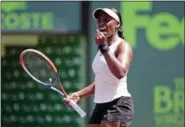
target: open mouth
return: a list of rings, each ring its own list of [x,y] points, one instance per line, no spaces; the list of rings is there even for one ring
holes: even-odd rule
[[[99,28],[100,31],[105,31],[106,29],[106,27],[104,26],[100,27]]]

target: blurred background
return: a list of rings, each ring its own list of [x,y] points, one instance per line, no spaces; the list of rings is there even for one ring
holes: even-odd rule
[[[134,53],[134,57],[128,77],[128,88],[133,97],[135,105],[135,114],[133,119],[133,123],[131,127],[184,127],[184,2],[110,2],[89,1],[83,2],[78,1],[74,2],[37,2],[31,1],[29,2],[1,2],[1,73],[1,127],[85,127],[94,107],[93,96],[87,99],[83,99],[78,103],[89,115],[84,119],[80,118],[76,112],[67,108],[63,103],[60,95],[39,85],[29,78],[19,65],[19,55],[24,49],[31,48],[37,49],[41,51],[54,61],[60,73],[61,78],[65,88],[69,93],[74,92],[86,86],[92,82],[94,77],[91,67],[92,61],[96,52],[96,46],[94,42],[94,38],[96,27],[95,21],[93,20],[92,13],[95,8],[104,7],[116,8],[121,11],[123,23],[124,35],[133,48]]]

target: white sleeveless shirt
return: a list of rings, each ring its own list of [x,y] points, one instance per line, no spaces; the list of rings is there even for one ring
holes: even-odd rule
[[[92,67],[95,74],[95,85],[94,102],[97,103],[104,103],[109,102],[113,100],[122,96],[126,96],[129,97],[132,95],[128,92],[127,87],[127,74],[121,79],[119,79],[113,75],[108,66],[104,57],[99,50],[96,55],[92,64]],[[120,38],[117,36],[114,43],[109,46],[111,52],[114,54],[117,47],[121,42],[121,38]]]

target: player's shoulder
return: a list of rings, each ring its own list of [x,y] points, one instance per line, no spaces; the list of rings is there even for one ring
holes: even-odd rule
[[[132,51],[131,44],[130,46],[129,42],[124,39],[120,38],[120,42],[118,46],[118,49],[123,49],[121,50],[128,49]]]

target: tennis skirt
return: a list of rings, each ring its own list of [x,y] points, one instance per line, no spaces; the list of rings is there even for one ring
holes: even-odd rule
[[[100,124],[104,122],[113,123],[119,123],[124,126],[129,127],[132,121],[133,116],[134,112],[134,106],[132,97],[121,97],[107,103],[96,104],[95,108],[89,121],[89,124]]]

